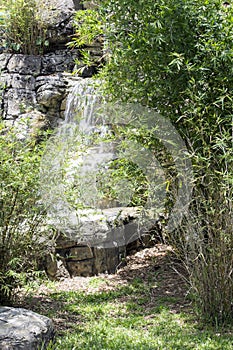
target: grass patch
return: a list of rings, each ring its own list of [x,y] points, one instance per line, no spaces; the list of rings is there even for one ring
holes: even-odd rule
[[[53,283],[44,283],[37,289],[29,288],[28,298],[24,293],[22,297],[22,303],[18,306],[30,308],[34,311],[52,318],[57,332],[56,343],[51,345],[47,350],[124,350],[130,349],[141,350],[184,350],[188,349],[201,350],[231,350],[233,346],[233,331],[229,328],[209,328],[198,320],[191,306],[191,295],[187,295],[187,287],[181,277],[174,270],[173,262],[166,256],[168,249],[163,245],[159,245],[153,248],[146,249],[129,257],[126,266],[119,270],[116,275],[92,277],[87,278],[79,277]]]
[[[181,301],[174,297],[164,296],[153,299],[151,287],[154,282],[148,284],[138,278],[133,280],[126,286],[119,286],[113,290],[93,291],[87,293],[83,291],[51,292],[46,298],[56,303],[56,308],[49,309],[49,316],[53,318],[56,324],[56,319],[65,315],[64,322],[68,322],[69,326],[60,331],[56,339],[56,343],[50,346],[48,350],[116,350],[126,350],[130,349],[145,350],[159,349],[164,350],[204,349],[209,350],[231,350],[233,345],[233,336],[231,331],[218,333],[212,329],[206,330],[201,329],[190,309],[183,312],[174,311],[173,306]],[[93,286],[106,285],[103,278],[96,277],[89,282]]]

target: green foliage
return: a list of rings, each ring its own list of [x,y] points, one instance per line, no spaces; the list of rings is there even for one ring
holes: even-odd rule
[[[76,72],[82,74],[83,70],[89,67],[94,66],[100,66],[102,63],[103,57],[94,57],[91,53],[91,47],[97,44],[102,44],[104,31],[102,17],[94,10],[89,9],[87,10],[80,10],[75,13],[74,22],[75,35],[73,36],[72,40],[68,45],[68,47],[73,48],[78,48],[81,56],[81,60],[76,60],[76,64],[81,67]]]
[[[106,82],[106,92],[116,99],[129,102],[137,102],[151,107],[172,121],[178,131],[185,141],[193,164],[194,182],[193,200],[186,218],[177,236],[167,235],[167,239],[171,240],[188,268],[190,281],[197,295],[197,300],[202,314],[212,322],[223,323],[232,319],[232,308],[231,304],[233,287],[232,272],[233,265],[232,198],[233,165],[232,148],[232,127],[233,45],[233,7],[220,0],[166,0],[144,0],[136,2],[132,0],[106,0],[101,2],[97,14],[102,16],[109,55],[108,63],[101,73]],[[153,137],[147,140],[148,147],[153,141]]]
[[[196,311],[201,314],[205,321],[209,322],[217,326],[227,323],[232,323],[232,311],[233,289],[232,275],[233,261],[233,242],[232,229],[233,225],[232,218],[232,207],[231,198],[225,198],[224,195],[217,192],[215,198],[205,199],[206,192],[195,189],[195,195],[189,211],[184,220],[183,224],[177,232],[169,236],[169,242],[173,244],[177,251],[177,255],[182,259],[189,275],[189,281],[195,302],[197,307]]]
[[[103,199],[112,200],[119,204],[126,206],[137,206],[144,207],[153,197],[156,184],[154,183],[153,191],[151,191],[150,181],[145,171],[145,162],[143,159],[147,156],[154,159],[159,159],[165,168],[167,191],[166,189],[167,199],[167,206],[169,206],[169,201],[173,195],[169,189],[174,187],[174,180],[171,175],[174,175],[174,165],[172,159],[169,158],[169,153],[158,139],[154,135],[154,128],[150,127],[149,129],[142,126],[144,120],[138,115],[143,111],[137,112],[126,108],[132,108],[130,105],[126,106],[123,105],[124,112],[121,107],[118,112],[116,105],[109,114],[114,113],[119,113],[121,121],[124,121],[123,127],[119,121],[119,125],[112,125],[112,133],[106,138],[105,142],[112,142],[116,144],[115,147],[117,158],[111,161],[105,166],[99,169],[99,173],[97,178],[98,190]],[[161,180],[157,186],[164,185],[165,188],[165,183]],[[129,121],[129,116],[130,112],[136,115],[132,115]],[[141,149],[147,151],[140,153]],[[147,166],[149,163],[149,159],[147,159]],[[157,170],[155,165],[154,171]],[[125,112],[125,119],[123,114]],[[135,148],[135,145],[139,146]],[[165,209],[163,207],[161,211]]]
[[[74,19],[74,27],[76,30],[75,35],[72,42],[69,45],[72,47],[81,47],[84,45],[93,45],[97,39],[99,39],[100,36],[104,34],[103,27],[103,23],[101,18],[95,10],[89,10],[80,10],[76,12]]]
[[[36,55],[42,54],[48,43],[46,39],[46,28],[44,22],[43,24],[42,15],[43,9],[39,9],[38,5],[36,0],[3,0],[3,10],[2,24],[0,28],[2,32],[1,39],[1,43],[7,52],[13,52]]]
[[[12,299],[14,293],[14,289],[24,283],[30,273],[36,268],[39,257],[44,254],[46,247],[45,237],[44,216],[44,211],[39,202],[39,169],[42,146],[35,145],[33,141],[22,142],[17,139],[14,130],[7,130],[1,123],[0,132],[0,152],[1,156],[0,167],[0,267],[0,304],[8,301]]]
[[[121,205],[132,206],[143,206],[147,199],[147,180],[143,172],[139,167],[129,160],[124,158],[117,160],[111,161],[106,172],[100,170],[98,175],[100,179],[98,182],[99,188],[102,192],[103,197],[110,201],[112,200],[119,201]],[[125,182],[124,186],[122,182]]]
[[[233,36],[232,7],[224,7],[221,1],[167,1],[140,1],[138,5],[132,1],[107,1],[108,8],[107,27],[107,37],[112,53],[112,58],[106,68],[109,89],[116,97],[127,100],[135,100],[144,104],[153,106],[164,115],[172,119],[180,132],[186,138],[188,146],[195,153],[193,160],[195,168],[203,183],[208,183],[216,171],[218,176],[225,174],[226,166],[231,169],[232,159],[231,154],[232,140],[231,136],[232,118],[232,94],[233,76],[231,71],[232,61],[232,40]]]

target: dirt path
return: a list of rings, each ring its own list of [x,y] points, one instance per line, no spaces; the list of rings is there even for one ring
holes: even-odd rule
[[[96,277],[77,277],[64,279],[51,285],[41,285],[33,294],[29,295],[22,292],[18,305],[49,316],[49,310],[57,310],[56,317],[52,317],[56,327],[60,331],[68,328],[69,323],[72,323],[72,315],[67,314],[67,312],[62,312],[62,307],[61,302],[52,297],[52,294],[73,291],[81,291],[88,294],[93,293],[99,293],[117,290],[118,288],[135,283],[143,284],[149,291],[150,300],[145,306],[146,311],[155,306],[158,300],[165,300],[171,311],[175,313],[190,309],[190,301],[186,299],[187,287],[179,274],[173,269],[177,267],[169,257],[172,249],[168,246],[159,244],[154,247],[142,250],[131,255],[126,258],[126,265],[118,270],[116,274],[107,275],[103,274]]]

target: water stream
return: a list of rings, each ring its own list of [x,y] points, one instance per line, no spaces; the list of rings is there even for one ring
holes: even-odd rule
[[[96,86],[91,79],[83,79],[75,85],[68,96],[65,113],[64,128],[68,127],[70,136],[72,135],[74,146],[74,150],[71,144],[70,159],[71,168],[67,170],[70,174],[75,172],[79,174],[80,185],[83,195],[80,196],[80,200],[86,207],[99,208],[98,203],[99,195],[96,183],[96,176],[99,166],[108,162],[114,158],[114,150],[113,143],[109,143],[105,142],[106,136],[111,132],[107,123],[107,117],[101,108],[103,106],[104,100]],[[77,140],[81,143],[75,149],[75,145]],[[80,156],[79,146],[82,150]]]
[[[100,90],[93,83],[92,79],[82,79],[75,84],[68,96],[63,124],[60,128],[48,147],[48,153],[44,159],[43,189],[45,200],[50,208],[52,222],[60,230],[68,236],[83,244],[95,245],[100,244],[112,247],[116,244],[120,246],[137,238],[145,228],[151,226],[163,206],[166,197],[165,180],[161,167],[156,160],[153,153],[135,140],[119,139],[116,143],[111,126],[131,124],[135,131],[143,122],[147,123],[151,116],[153,121],[155,116],[149,113],[142,107],[127,105],[108,105],[100,94]],[[106,181],[104,171],[109,172],[109,163],[118,157],[120,159],[128,159],[143,171],[149,182],[147,203],[140,219],[135,212],[136,208],[132,208],[134,212],[133,216],[137,218],[138,231],[134,226],[133,232],[130,226],[130,221],[126,226],[114,227],[109,226],[109,221],[114,222],[120,218],[122,213],[126,208],[129,212],[129,204],[135,189],[130,183],[127,177],[118,183],[117,202],[107,200],[103,204],[102,200],[106,195],[100,191],[98,174],[103,174],[102,181]],[[123,147],[121,153],[117,147],[123,140]],[[113,212],[106,212],[110,207]],[[146,212],[150,210],[149,216]],[[125,230],[127,225],[129,231]]]
[[[94,121],[93,122],[94,111],[98,102],[99,104],[101,100],[101,96],[97,89],[94,85],[92,79],[81,79],[75,84],[68,95],[66,103],[66,107],[64,115],[65,123],[75,123],[79,122],[79,128],[83,130],[89,129],[93,125]]]

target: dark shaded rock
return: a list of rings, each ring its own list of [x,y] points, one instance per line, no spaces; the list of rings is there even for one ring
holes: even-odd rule
[[[123,258],[125,258],[125,247],[120,249],[118,248],[120,247],[110,248],[100,248],[96,247],[94,249],[96,274],[101,273],[115,273],[117,269],[120,265]]]
[[[75,6],[75,10],[78,10],[83,9],[83,1],[81,0],[73,0],[74,6]]]
[[[116,207],[99,210],[83,210],[79,212],[79,225],[70,237],[60,233],[56,241],[56,254],[62,259],[64,266],[72,277],[77,276],[91,276],[103,273],[115,273],[118,268],[124,264],[126,254],[135,249],[145,246],[150,242],[151,236],[149,231],[142,230],[142,238],[138,230],[140,217],[140,209],[131,207]]]
[[[46,347],[53,338],[54,336],[54,329],[52,323],[50,319],[46,317],[25,309],[19,308],[4,307],[0,307],[0,350],[35,350],[43,346],[43,349],[46,349]]]
[[[78,261],[72,260],[68,260],[66,264],[67,264],[67,270],[68,270],[71,277],[78,276],[84,276],[82,277],[92,276],[96,274],[95,272],[94,265],[94,259],[87,259],[89,260]]]
[[[79,57],[79,55],[78,50],[73,50],[72,52],[67,50],[56,50],[55,52],[51,52],[44,55],[42,59],[42,65],[41,74],[46,74],[44,75],[52,74],[57,72],[61,72],[66,71],[71,72],[75,65],[74,59]]]
[[[59,110],[61,101],[63,100],[66,87],[66,85],[61,74],[56,74],[58,75],[44,76],[38,77],[36,80],[36,96],[38,104],[49,108],[54,108],[55,110]]]
[[[89,259],[93,258],[93,253],[91,248],[87,246],[78,246],[70,249],[70,254],[69,258],[71,259],[78,260],[82,260]]]
[[[39,75],[41,68],[41,64],[42,60],[40,56],[27,55],[19,54],[15,54],[10,57],[10,58],[7,65],[7,68],[10,73],[17,73],[27,75],[29,74],[35,76]]]
[[[52,280],[58,280],[71,277],[67,269],[67,266],[64,259],[61,259],[57,260],[57,256],[52,254],[48,254],[45,258],[44,262],[42,262],[41,268],[44,269],[47,274],[48,277]]]

